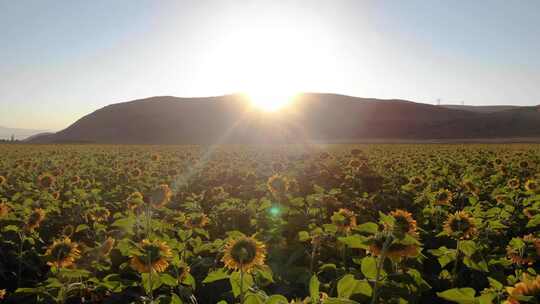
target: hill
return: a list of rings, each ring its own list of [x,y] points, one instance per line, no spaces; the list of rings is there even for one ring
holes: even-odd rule
[[[463,110],[475,112],[480,113],[491,113],[503,111],[508,110],[518,109],[522,107],[518,106],[504,105],[487,106],[483,106],[461,105],[440,105],[443,107],[451,109]]]
[[[514,138],[540,138],[540,112],[537,107],[521,107],[492,112],[463,110],[399,100],[385,100],[362,98],[333,94],[306,93],[298,96],[290,107],[275,113],[264,113],[251,108],[248,99],[241,95],[231,95],[203,98],[182,98],[167,96],[155,97],[109,105],[82,118],[67,128],[55,134],[38,137],[31,142],[46,143],[65,143],[72,142],[95,143],[156,144],[263,143],[302,142],[337,142],[376,139],[424,140],[435,139]]]
[[[22,140],[31,136],[45,132],[42,130],[25,129],[17,128],[12,128],[0,126],[0,139],[10,139],[12,135],[15,138],[13,139]]]

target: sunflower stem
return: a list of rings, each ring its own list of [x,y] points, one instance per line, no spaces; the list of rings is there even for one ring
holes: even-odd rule
[[[20,242],[19,244],[18,259],[17,282],[17,285],[18,289],[21,285],[22,279],[22,255],[23,251],[24,239],[23,234],[20,232],[18,233]]]
[[[377,262],[376,276],[373,289],[373,293],[371,303],[372,304],[378,303],[377,302],[379,294],[379,284],[382,267],[383,267],[386,256],[387,251],[393,241],[392,236],[389,236],[386,240],[381,251],[381,253]]]
[[[460,241],[458,237],[456,244],[456,256],[454,262],[452,274],[453,281],[452,282],[452,287],[454,287],[457,285],[458,273],[457,274],[459,260],[460,254]]]
[[[244,271],[242,265],[240,268],[240,304],[244,304],[244,291],[243,287],[244,277]]]

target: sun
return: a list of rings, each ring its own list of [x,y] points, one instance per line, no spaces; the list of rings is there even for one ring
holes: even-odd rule
[[[257,108],[263,111],[268,112],[275,112],[281,110],[292,102],[294,98],[297,94],[296,92],[275,90],[276,91],[268,90],[254,90],[246,92],[246,93],[252,105]]]

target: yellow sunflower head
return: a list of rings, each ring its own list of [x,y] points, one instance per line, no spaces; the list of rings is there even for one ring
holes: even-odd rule
[[[509,188],[514,189],[515,189],[519,188],[520,184],[519,179],[515,178],[511,178],[513,179],[508,180],[507,185]]]
[[[102,222],[107,221],[110,215],[110,211],[105,207],[104,207],[99,206],[92,209],[87,212],[87,218],[93,221],[98,222]]]
[[[379,256],[382,254],[385,243],[390,242],[386,249],[385,256],[393,260],[397,260],[414,257],[418,255],[420,251],[418,244],[405,244],[400,242],[396,240],[388,239],[388,238],[392,237],[388,234],[383,232],[382,233],[378,233],[371,239],[368,251],[374,256]]]
[[[267,183],[267,187],[270,192],[274,195],[282,195],[286,193],[288,189],[288,182],[286,178],[278,174],[275,174],[268,179]]]
[[[467,179],[465,180],[464,180],[462,184],[465,189],[469,192],[473,194],[478,195],[480,191],[480,189],[476,186],[472,180]]]
[[[101,245],[99,248],[99,253],[100,257],[107,256],[111,251],[114,247],[115,243],[115,239],[110,237],[108,237]]]
[[[194,214],[191,214],[187,216],[186,226],[191,229],[198,228],[203,228],[207,225],[209,224],[209,219],[207,215],[203,213],[198,213]]]
[[[453,198],[453,193],[446,189],[440,189],[435,195],[435,204],[438,205],[450,205],[451,202]]]
[[[1,204],[0,202],[0,218],[6,217],[9,213],[10,209],[7,203],[6,202],[2,202]]]
[[[77,243],[71,241],[70,237],[65,237],[59,240],[55,240],[51,246],[50,245],[45,254],[47,261],[47,265],[57,267],[59,268],[72,266],[76,260],[80,258],[80,251]]]
[[[167,184],[163,184],[161,185],[160,185],[155,189],[151,192],[148,198],[151,205],[156,208],[160,208],[164,206],[168,203],[169,203],[173,195],[172,191]]]
[[[348,232],[353,228],[357,226],[356,215],[353,211],[349,210],[350,209],[341,208],[331,216],[332,223],[336,225],[340,231],[347,232]]]
[[[447,220],[444,225],[444,229],[447,234],[451,236],[456,237],[460,239],[469,239],[474,237],[477,233],[477,229],[473,219],[467,212],[461,211],[456,212],[456,213],[449,215]]]
[[[531,265],[540,259],[540,239],[537,238],[530,234],[520,238],[516,238],[512,240],[506,249],[508,258],[515,264],[522,265]]]
[[[144,203],[144,199],[143,195],[139,192],[133,192],[133,193],[129,195],[129,196],[126,200],[127,205],[130,210],[133,210],[140,206]]]
[[[529,163],[525,160],[519,162],[519,167],[523,169],[525,169],[529,167]]]
[[[420,185],[424,183],[424,181],[422,177],[420,176],[415,176],[411,178],[410,177],[409,183],[413,185]]]
[[[348,166],[355,169],[359,168],[362,164],[362,163],[359,159],[355,158],[354,158],[349,161]]]
[[[533,277],[526,274],[523,274],[521,281],[516,284],[512,287],[507,287],[507,291],[509,295],[508,299],[505,303],[509,304],[513,304],[526,303],[526,302],[520,300],[521,297],[531,297],[537,301],[540,299],[540,275]]]
[[[222,261],[225,265],[226,268],[233,270],[241,270],[246,272],[250,272],[257,267],[264,265],[266,254],[266,248],[264,244],[252,237],[241,237],[241,238],[230,240],[225,246]]]
[[[45,188],[51,188],[54,184],[56,180],[54,176],[53,175],[48,173],[44,173],[38,177],[38,183],[40,187]]]
[[[413,218],[411,213],[404,210],[397,209],[397,210],[390,212],[390,216],[394,217],[394,222],[392,227],[387,227],[393,234],[399,238],[403,238],[404,236],[408,234],[414,237],[417,235],[417,222]]]
[[[156,272],[164,272],[169,265],[169,261],[172,256],[172,252],[169,246],[164,242],[157,240],[152,241],[145,239],[139,244],[139,252],[133,255],[130,262],[132,268],[141,273]]]
[[[525,189],[530,192],[533,193],[539,193],[540,189],[540,188],[537,181],[535,180],[527,180],[525,184]]]
[[[155,162],[160,160],[160,155],[156,153],[151,155],[151,160]]]
[[[6,290],[4,289],[0,289],[0,300],[4,299],[4,298],[6,294]]]
[[[142,175],[142,170],[138,168],[133,168],[129,173],[132,178],[137,179],[141,177]]]
[[[27,230],[31,231],[37,228],[38,228],[45,218],[45,212],[42,208],[37,208],[30,214],[27,220],[25,227]]]

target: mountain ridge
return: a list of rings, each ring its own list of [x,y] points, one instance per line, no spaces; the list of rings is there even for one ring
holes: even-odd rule
[[[302,93],[297,96],[291,105],[275,113],[265,113],[253,109],[248,98],[240,93],[221,96],[184,98],[171,96],[156,96],[108,105],[84,116],[62,131],[33,139],[33,143],[54,143],[71,142],[135,144],[202,144],[225,143],[276,143],[358,141],[369,139],[385,139],[396,138],[406,140],[497,138],[525,138],[540,137],[540,112],[538,107],[521,107],[484,112],[430,105],[406,100],[365,98],[329,93]]]

